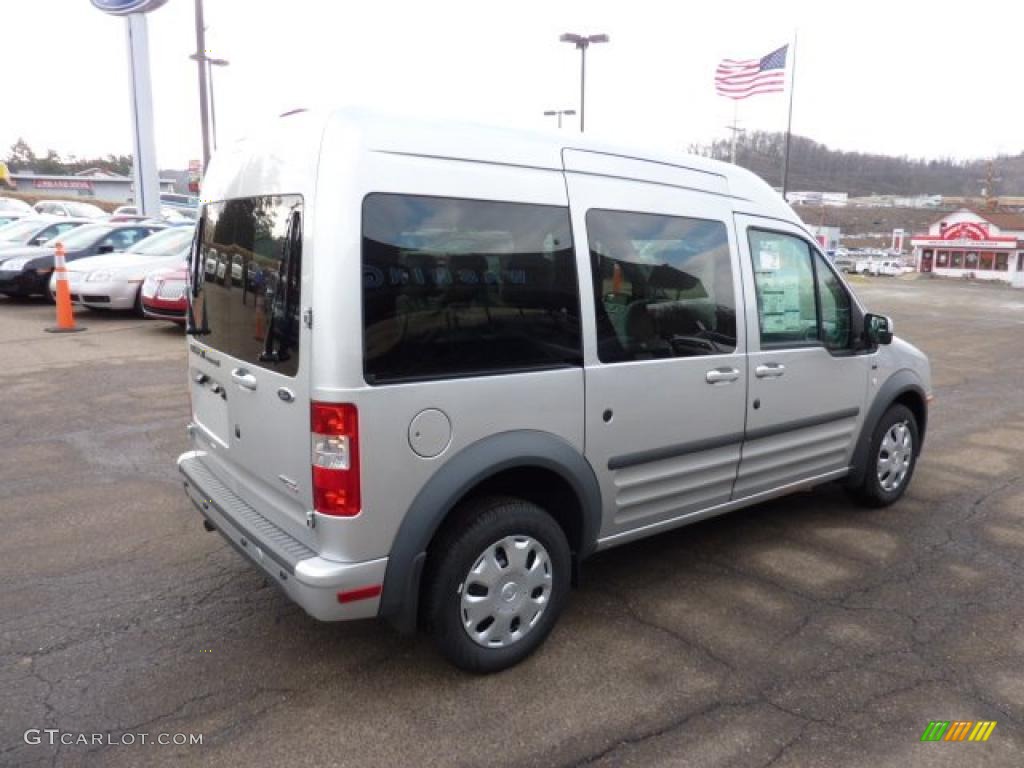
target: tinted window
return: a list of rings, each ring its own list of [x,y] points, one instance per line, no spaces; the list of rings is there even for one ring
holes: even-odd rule
[[[591,209],[586,217],[593,272],[599,360],[606,363],[648,359],[729,353],[736,349],[735,297],[726,225],[721,221]]]
[[[820,255],[802,238],[775,232],[750,230],[748,234],[754,270],[761,342],[765,346],[796,346],[821,343],[832,350],[849,347],[851,328],[851,299],[845,288]]]
[[[193,312],[198,325],[210,330],[199,339],[210,346],[251,364],[270,368],[292,377],[298,371],[299,353],[301,266],[301,197],[296,195],[238,199],[206,205],[200,225],[202,232],[198,265],[199,291],[193,302]]]
[[[369,384],[413,378],[487,374],[505,371],[582,364],[578,288],[568,211],[561,207],[372,193],[363,203],[363,248],[364,373]]]

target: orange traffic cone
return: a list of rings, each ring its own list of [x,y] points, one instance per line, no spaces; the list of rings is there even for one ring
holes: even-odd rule
[[[65,246],[61,243],[57,243],[55,250],[55,263],[54,272],[56,276],[56,304],[57,326],[44,329],[48,332],[59,333],[76,332],[85,330],[85,328],[76,326],[70,296],[70,290],[68,284],[65,257]]]

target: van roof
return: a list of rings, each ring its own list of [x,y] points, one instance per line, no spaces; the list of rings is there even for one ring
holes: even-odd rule
[[[777,192],[758,176],[739,166],[694,155],[618,145],[579,134],[530,131],[514,128],[404,116],[350,107],[323,110],[295,110],[279,117],[259,133],[241,141],[228,153],[251,157],[260,154],[269,154],[279,159],[299,151],[306,156],[295,160],[309,162],[308,148],[318,146],[320,142],[296,141],[296,133],[310,139],[327,131],[339,131],[356,140],[363,150],[556,170],[566,169],[565,150],[603,155],[615,168],[615,159],[621,160],[622,177],[664,181],[662,170],[692,171],[719,181],[714,187],[735,200],[750,202],[749,206],[736,205],[751,212],[797,222],[798,218]]]

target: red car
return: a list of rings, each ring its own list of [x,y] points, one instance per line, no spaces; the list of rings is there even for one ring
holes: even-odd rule
[[[166,268],[152,272],[146,276],[141,289],[141,302],[144,315],[149,318],[166,320],[184,325],[187,305],[186,296],[187,264],[176,267]]]

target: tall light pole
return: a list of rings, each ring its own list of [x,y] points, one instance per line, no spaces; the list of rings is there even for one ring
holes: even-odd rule
[[[562,119],[563,115],[572,116],[576,114],[576,111],[572,109],[566,109],[564,110],[549,110],[542,113],[546,116],[557,116],[558,129],[562,129]]]
[[[205,38],[205,30],[203,8],[203,0],[195,0],[195,19],[197,52],[193,57],[197,62],[200,99],[200,118],[202,135],[203,163],[202,167],[204,172],[209,163],[210,153],[208,103],[207,86],[207,74],[204,61],[206,55]]]
[[[560,36],[560,41],[574,44],[577,49],[581,51],[581,87],[580,110],[580,128],[581,134],[584,130],[585,110],[585,83],[586,61],[586,52],[591,44],[608,42],[610,37],[606,34],[602,34],[586,36],[572,33],[565,33]]]
[[[213,67],[224,67],[229,65],[229,61],[223,59],[207,58],[210,99],[210,107],[214,150],[217,150],[217,129],[215,105],[215,100],[213,80]]]
[[[208,82],[209,92],[209,105],[212,135],[213,150],[217,150],[217,131],[214,88],[212,71],[214,66],[221,67],[227,66],[231,63],[228,60],[208,57],[203,53],[192,54],[189,58],[193,60],[206,63],[206,74]]]

